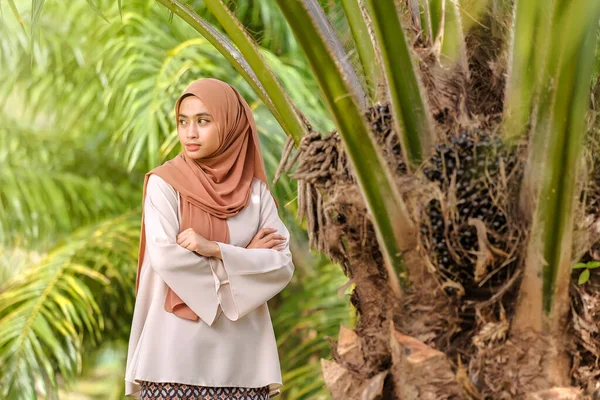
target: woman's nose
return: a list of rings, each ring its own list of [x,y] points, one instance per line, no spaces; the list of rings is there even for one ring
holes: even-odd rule
[[[198,133],[197,128],[195,125],[191,125],[189,129],[187,131],[187,137],[189,138],[193,138],[198,137]]]

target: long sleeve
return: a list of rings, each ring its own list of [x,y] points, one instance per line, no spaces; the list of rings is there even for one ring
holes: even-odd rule
[[[221,251],[222,260],[216,257],[209,258],[219,282],[217,291],[224,314],[228,319],[235,321],[243,317],[276,295],[290,282],[295,269],[289,247],[290,232],[279,217],[277,208],[273,198],[266,184],[261,181],[261,201],[259,228],[276,228],[279,234],[286,238],[284,250],[247,248],[217,241]]]
[[[218,280],[212,271],[209,259],[185,248],[177,243],[176,239],[179,232],[177,192],[161,178],[153,174],[149,177],[144,205],[144,215],[146,243],[151,266],[162,279],[205,323],[211,326],[216,319],[219,306],[219,302],[215,288]]]

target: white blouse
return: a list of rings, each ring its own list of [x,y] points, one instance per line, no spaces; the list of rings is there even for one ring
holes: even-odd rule
[[[283,385],[277,346],[267,303],[290,282],[295,269],[289,247],[289,231],[279,217],[277,208],[266,184],[257,178],[253,178],[251,198],[247,207],[227,220],[231,243],[218,242],[223,259],[201,256],[177,244],[176,239],[179,232],[181,199],[177,191],[159,176],[152,174],[147,184],[144,208],[146,247],[132,321],[125,377],[126,385],[125,396],[140,398],[140,380],[159,382],[173,382],[205,386],[259,387],[269,385],[271,398],[279,393]],[[283,250],[245,248],[260,228],[274,228],[287,239]],[[196,322],[181,318],[163,309],[168,286],[201,318]]]

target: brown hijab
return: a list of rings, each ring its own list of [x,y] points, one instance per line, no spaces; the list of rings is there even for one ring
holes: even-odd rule
[[[255,176],[268,185],[254,117],[248,104],[235,88],[225,82],[212,78],[205,78],[191,82],[175,103],[175,116],[178,120],[180,102],[186,94],[191,94],[201,99],[217,124],[220,144],[217,150],[209,156],[201,159],[192,159],[187,156],[184,150],[172,159],[148,172],[144,178],[142,205],[146,195],[146,189],[149,177],[153,173],[161,177],[177,191],[181,197],[181,215],[180,232],[191,227],[197,233],[210,240],[229,243],[229,232],[226,219],[239,213],[249,203],[252,181]],[[182,318],[198,321],[199,317],[189,308],[175,292],[168,288],[164,306],[165,310]],[[142,220],[136,286],[137,295],[145,248],[144,216],[142,210]]]

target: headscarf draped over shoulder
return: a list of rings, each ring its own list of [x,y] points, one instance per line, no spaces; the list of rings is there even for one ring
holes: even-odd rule
[[[254,117],[248,104],[236,89],[227,83],[214,78],[203,78],[193,82],[188,86],[177,100],[175,106],[175,118],[178,119],[180,102],[189,95],[197,96],[206,106],[218,128],[219,147],[212,155],[199,159],[192,159],[186,155],[184,150],[170,160],[148,172],[145,176],[143,188],[142,205],[146,195],[146,188],[150,174],[157,174],[173,187],[181,196],[181,211],[180,232],[190,228],[209,240],[229,243],[229,232],[226,219],[239,213],[249,203],[253,178],[257,177],[268,185]],[[185,319],[198,321],[199,317],[168,287],[164,305],[165,310]],[[145,248],[145,240],[144,215],[142,211],[142,220],[136,282],[136,296],[138,291]]]

